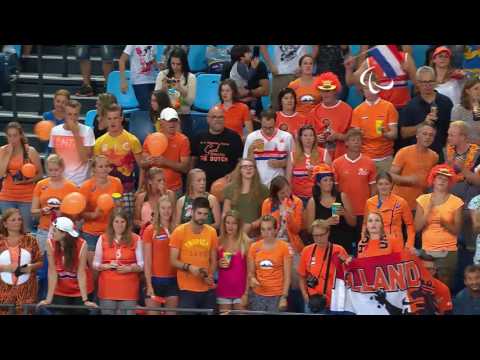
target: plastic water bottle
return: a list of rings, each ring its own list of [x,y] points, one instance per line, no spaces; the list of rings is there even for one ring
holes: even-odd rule
[[[473,260],[473,261],[475,265],[479,265],[480,263],[480,235],[478,235],[476,239],[476,249],[475,254]]]

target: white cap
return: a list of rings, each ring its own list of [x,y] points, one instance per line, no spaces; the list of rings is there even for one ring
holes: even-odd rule
[[[72,220],[66,217],[57,217],[53,223],[53,226],[62,231],[65,232],[69,233],[70,235],[74,237],[78,237],[79,233],[75,230],[74,229],[74,224]]]
[[[175,109],[168,107],[164,109],[163,109],[160,114],[160,119],[167,121],[169,121],[173,119],[175,119],[179,120],[179,117],[177,112]]]

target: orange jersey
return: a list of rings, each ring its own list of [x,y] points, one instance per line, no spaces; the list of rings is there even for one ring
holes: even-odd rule
[[[250,113],[249,109],[247,105],[241,102],[235,102],[227,109],[225,109],[224,104],[217,104],[224,112],[224,125],[225,127],[234,131],[243,139],[243,128],[246,122],[250,120]]]
[[[258,287],[253,287],[253,291],[257,294],[263,296],[281,296],[284,292],[283,286],[284,278],[284,266],[286,258],[291,258],[292,254],[287,243],[277,239],[273,248],[268,250],[264,249],[264,240],[259,240],[251,245],[248,256],[255,264],[255,277],[260,284]]]
[[[94,177],[87,180],[80,186],[79,192],[83,194],[87,200],[86,212],[94,212],[98,205],[97,206],[98,197],[103,194],[107,194],[111,195],[114,193],[118,193],[123,194],[123,187],[121,182],[117,177],[108,176],[108,182],[105,187],[99,187],[96,185]],[[99,235],[106,231],[109,216],[111,211],[93,220],[85,220],[82,230],[84,232],[95,235]]]
[[[6,176],[5,176],[0,192],[0,201],[28,202],[31,202],[33,197],[33,191],[35,187],[35,183],[25,184],[15,184],[14,178],[20,177],[22,179],[26,179],[21,173],[21,169],[24,164],[23,157],[24,155],[20,154],[16,156],[12,156],[7,166]]]
[[[117,271],[112,269],[99,272],[98,283],[98,296],[100,299],[113,300],[137,300],[139,295],[140,273],[136,272],[131,272],[122,274]],[[101,244],[102,251],[101,264],[108,264],[115,262],[119,265],[129,265],[136,264],[138,260],[136,256],[136,252],[137,242],[141,240],[138,235],[132,233],[132,242],[128,247],[124,244],[120,245],[113,241],[110,247],[107,234],[102,234],[98,240]]]
[[[402,223],[406,225],[408,237],[406,244],[409,247],[413,247],[415,239],[415,229],[413,223],[413,217],[412,212],[407,203],[404,199],[394,194],[392,194],[380,204],[379,201],[378,194],[368,199],[365,205],[364,215],[373,212],[379,212],[383,218],[385,232],[392,242],[398,242],[403,248],[404,244],[404,241],[402,229]],[[364,220],[364,229],[366,222],[366,217]]]
[[[318,147],[319,157],[318,161],[312,161],[310,156],[305,153],[303,159],[295,162],[295,153],[292,154],[293,161],[292,172],[291,184],[292,188],[292,193],[297,196],[302,197],[312,197],[312,188],[314,185],[314,181],[310,175],[309,167],[325,163],[327,152],[324,148]]]
[[[314,78],[311,84],[306,86],[301,84],[300,78],[289,83],[288,87],[294,90],[296,94],[296,111],[304,115],[308,115],[313,108],[321,102],[321,96],[320,91],[316,87]]]
[[[294,211],[286,217],[286,225],[288,237],[291,244],[297,253],[301,252],[304,246],[304,245],[299,235],[299,233],[302,227],[303,215],[303,204],[301,200],[296,196],[292,196],[293,200],[289,206]],[[261,215],[270,215],[276,218],[278,227],[280,227],[280,209],[272,210],[272,202],[271,198],[268,198],[263,201]]]
[[[186,136],[182,134],[177,132],[172,136],[165,134],[168,139],[168,146],[166,151],[162,156],[167,159],[175,162],[180,163],[182,157],[189,157],[191,153],[190,144],[189,140]],[[182,174],[168,167],[162,167],[163,171],[164,171],[165,181],[167,189],[174,191],[181,189],[182,185]],[[143,146],[143,150],[146,155],[151,155],[148,149],[148,135],[144,142]]]
[[[417,185],[415,186],[406,186],[394,185],[393,193],[405,199],[412,210],[416,209],[416,201],[417,197],[424,193],[427,188],[427,178],[430,171],[437,163],[439,158],[438,154],[431,149],[427,149],[427,152],[423,153],[418,152],[416,144],[400,149],[396,154],[393,160],[392,166],[400,167],[400,171],[399,175],[406,176],[416,175],[418,180]]]
[[[388,139],[383,136],[383,132],[390,131],[391,125],[396,125],[398,122],[398,113],[393,104],[385,100],[379,98],[376,103],[372,104],[366,101],[359,105],[353,110],[351,126],[361,129],[363,133],[362,153],[373,159],[381,159],[393,155],[393,147],[394,141]]]
[[[196,234],[192,232],[190,223],[185,223],[177,227],[170,236],[170,247],[179,249],[179,260],[183,262],[209,270],[210,266],[211,253],[214,251],[216,257],[216,249],[218,246],[218,237],[215,229],[208,225],[203,225],[202,233]],[[197,292],[204,292],[209,290],[209,286],[201,278],[183,270],[177,270],[177,279],[178,285],[181,290],[185,290]]]
[[[75,246],[75,257],[72,269],[68,270],[65,268],[63,252],[59,249],[59,245],[51,239],[48,240],[48,244],[52,248],[52,252],[55,260],[55,266],[57,274],[57,285],[54,294],[56,295],[70,297],[80,297],[81,295],[78,279],[78,267],[80,255],[83,248],[87,246],[86,241],[81,238],[77,238]],[[87,264],[86,271],[86,281],[87,293],[90,294],[94,289],[93,274]]]
[[[357,258],[373,257],[378,256],[388,255],[392,253],[399,252],[403,252],[403,244],[400,244],[398,241],[392,242],[390,238],[387,235],[386,239],[380,240],[373,240],[371,239],[367,241],[364,237],[359,241],[357,246],[358,248],[357,254]]]
[[[451,312],[453,308],[452,300],[450,290],[447,285],[446,285],[439,280],[433,277],[434,296],[437,313],[442,315],[447,312]]]
[[[398,76],[393,79],[394,85],[393,89],[387,90],[381,90],[379,94],[381,98],[390,102],[397,108],[403,107],[411,100],[410,94],[410,90],[408,86],[408,74]],[[389,84],[391,80],[386,75],[380,66],[373,57],[368,57],[366,60],[367,64],[367,68],[373,66],[377,81],[379,85],[385,86]],[[408,53],[400,52],[404,63],[406,64]]]
[[[298,130],[304,125],[308,124],[308,120],[306,116],[296,111],[293,115],[287,115],[280,111],[276,111],[276,119],[275,126],[281,130],[287,131],[295,138],[297,138]]]
[[[72,192],[78,191],[77,187],[74,183],[70,181],[65,179],[62,187],[57,189],[58,188],[52,188],[50,181],[50,177],[39,181],[36,185],[34,189],[33,196],[39,198],[40,208],[48,207],[48,201],[51,199],[57,199],[61,202],[66,195]],[[39,220],[39,228],[44,230],[48,230],[51,224],[52,220],[52,214],[44,214],[42,213]],[[58,214],[54,214],[55,216]]]
[[[302,251],[299,263],[297,269],[299,275],[305,278],[310,274],[318,278],[318,285],[313,289],[307,287],[308,295],[323,294],[323,290],[325,285],[325,281],[326,277],[328,260],[327,247],[323,248],[316,246],[316,244],[312,244],[305,247]],[[327,305],[330,304],[332,290],[335,277],[335,264],[333,260],[333,257],[339,256],[345,259],[349,256],[348,255],[344,248],[338,244],[333,244],[332,257],[326,291]],[[315,248],[315,256],[312,255]]]
[[[154,277],[176,277],[176,269],[171,265],[170,260],[169,233],[163,228],[158,234],[156,233],[153,225],[148,225],[143,232],[142,237],[144,244],[151,244],[152,248],[152,257],[151,261],[152,267],[151,272]]]
[[[442,204],[433,208],[430,212],[422,232],[422,248],[427,251],[445,251],[443,250],[453,251],[457,251],[457,236],[446,230],[440,223],[441,218],[453,225],[453,223],[455,212],[463,206],[464,202],[457,196],[450,194],[447,200]],[[422,195],[417,198],[417,204],[422,207],[424,214],[427,207],[431,200],[432,195],[431,193]]]
[[[372,160],[368,157],[362,154],[355,160],[351,161],[345,153],[345,155],[335,160],[332,165],[335,176],[335,183],[338,184],[339,191],[346,193],[351,202],[353,215],[364,215],[365,203],[370,196],[370,185],[375,184],[376,182],[376,168]]]
[[[340,100],[334,106],[328,107],[321,103],[314,108],[308,116],[310,122],[314,127],[317,135],[322,133],[330,126],[333,131],[338,133],[345,134],[350,127],[352,114],[352,108],[346,103]],[[332,160],[342,156],[346,151],[344,141],[337,140],[335,143],[335,148],[330,153]]]

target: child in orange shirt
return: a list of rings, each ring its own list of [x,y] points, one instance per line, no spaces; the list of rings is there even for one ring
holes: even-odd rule
[[[261,236],[264,238],[252,244],[249,250],[248,257],[248,275],[252,291],[249,297],[249,309],[255,311],[263,311],[276,312],[286,310],[291,277],[291,262],[292,253],[287,243],[276,238],[277,220],[270,215],[266,215],[261,218]]]
[[[94,268],[99,272],[97,293],[101,306],[115,308],[115,310],[102,310],[102,315],[123,314],[121,310],[125,307],[135,307],[137,303],[139,292],[140,278],[139,273],[143,271],[143,251],[140,237],[132,232],[132,223],[129,213],[125,210],[121,208],[116,208],[110,215],[106,232],[100,236],[96,245],[95,256],[93,263]],[[125,314],[130,315],[134,315],[134,310],[127,310]]]
[[[82,236],[88,244],[89,260],[89,264],[92,264],[93,257],[95,250],[98,237],[107,229],[109,213],[105,213],[98,206],[97,202],[100,195],[104,194],[123,193],[123,186],[119,179],[108,175],[112,169],[109,159],[103,155],[96,155],[92,163],[93,177],[84,182],[78,191],[83,194],[87,201],[86,210],[81,214],[85,221],[82,228]]]

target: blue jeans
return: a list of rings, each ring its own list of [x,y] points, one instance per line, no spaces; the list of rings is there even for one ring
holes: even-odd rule
[[[144,84],[132,85],[136,98],[139,104],[139,107],[141,111],[149,111],[150,109],[150,101],[152,92],[154,91],[155,85],[154,83],[147,83],[149,84]]]
[[[95,251],[97,242],[100,235],[96,235],[87,233],[82,231],[80,235],[87,243],[88,249],[88,251],[93,252]]]
[[[25,202],[5,201],[0,201],[0,210],[2,213],[6,210],[10,208],[14,208],[19,210],[22,216],[24,224],[25,231],[27,232],[31,232],[32,230],[32,223],[33,221],[31,213],[31,202]]]

